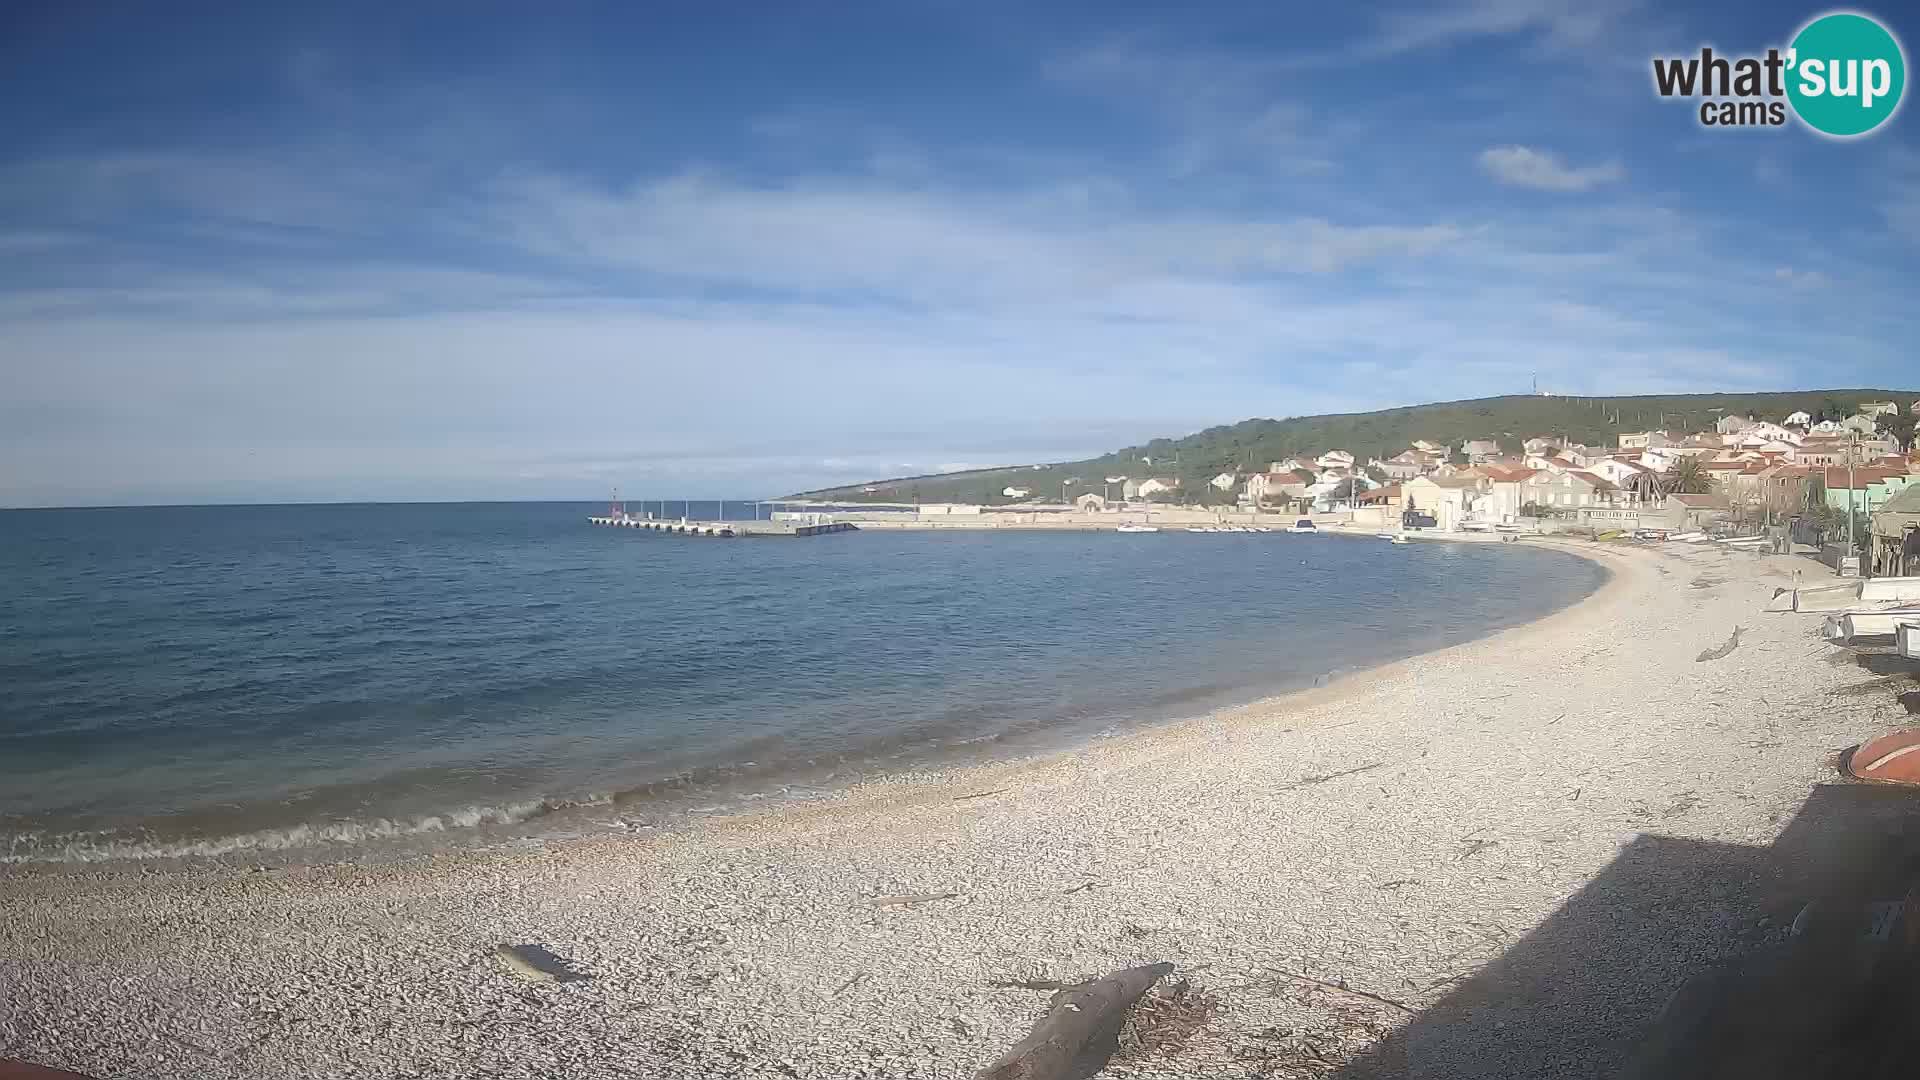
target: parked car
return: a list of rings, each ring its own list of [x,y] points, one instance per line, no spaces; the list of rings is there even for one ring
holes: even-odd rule
[[[1431,514],[1415,510],[1404,511],[1402,517],[1402,523],[1405,528],[1421,529],[1437,527],[1437,519]]]

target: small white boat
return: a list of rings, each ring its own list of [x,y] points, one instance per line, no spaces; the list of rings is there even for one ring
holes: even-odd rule
[[[1892,601],[1920,601],[1920,577],[1909,576],[1866,579],[1859,583],[1858,595],[1861,600],[1877,602]]]
[[[1376,533],[1376,538],[1388,540],[1390,541],[1396,538],[1394,533],[1387,532]]]
[[[1191,533],[1203,533],[1208,531],[1207,528],[1194,526],[1195,527],[1187,527],[1184,531]]]
[[[1896,630],[1896,649],[1902,656],[1912,659],[1920,660],[1920,616],[1911,621],[1902,623]]]
[[[1297,519],[1293,525],[1287,527],[1286,532],[1290,534],[1313,534],[1319,531],[1311,518],[1302,517]]]
[[[1157,533],[1161,530],[1156,526],[1129,523],[1120,525],[1116,528],[1116,532],[1123,533]]]
[[[1827,640],[1840,644],[1847,644],[1864,637],[1894,636],[1900,624],[1920,621],[1920,606],[1894,606],[1880,609],[1853,610],[1828,616],[1822,628],[1822,634]]]
[[[1403,545],[1411,543],[1405,536],[1394,536],[1389,542],[1395,545]]]

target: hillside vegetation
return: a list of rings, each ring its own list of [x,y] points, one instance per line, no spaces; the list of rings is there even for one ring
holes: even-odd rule
[[[1252,420],[1211,428],[1180,438],[1163,438],[1087,460],[878,480],[864,484],[799,493],[789,498],[843,501],[1007,503],[1002,489],[1013,485],[1030,489],[1034,498],[1052,500],[1089,491],[1102,492],[1108,476],[1178,476],[1185,495],[1202,498],[1207,479],[1225,470],[1244,473],[1266,469],[1268,463],[1296,454],[1316,454],[1335,447],[1353,452],[1360,461],[1393,455],[1418,438],[1455,446],[1468,439],[1494,438],[1506,449],[1517,450],[1522,440],[1536,436],[1563,436],[1591,446],[1615,446],[1619,433],[1662,427],[1689,432],[1711,427],[1724,413],[1739,413],[1777,421],[1798,410],[1835,419],[1852,414],[1862,401],[1893,400],[1906,409],[1920,394],[1916,390],[1837,389],[1772,393],[1607,397],[1602,398],[1509,396],[1412,406],[1373,412]]]

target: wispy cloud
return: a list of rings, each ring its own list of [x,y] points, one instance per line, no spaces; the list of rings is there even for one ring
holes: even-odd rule
[[[1486,149],[1477,158],[1481,169],[1503,184],[1549,191],[1570,192],[1585,191],[1600,185],[1620,182],[1625,176],[1625,169],[1616,162],[1580,167],[1569,166],[1552,152],[1514,145]]]
[[[1592,46],[1641,5],[1627,0],[1469,0],[1465,2],[1441,3],[1381,15],[1378,35],[1371,43],[1371,48],[1385,56],[1445,47],[1482,37],[1519,35],[1536,37],[1542,43],[1555,48],[1582,48]]]
[[[1775,279],[1795,289],[1810,289],[1821,288],[1828,284],[1828,279],[1825,274],[1817,270],[1796,269],[1788,266],[1782,266],[1775,269],[1774,274]]]

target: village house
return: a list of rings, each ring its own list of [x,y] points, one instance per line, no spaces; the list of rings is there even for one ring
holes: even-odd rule
[[[1467,457],[1470,464],[1479,464],[1500,458],[1502,452],[1497,442],[1491,439],[1467,440],[1462,446],[1462,453]]]
[[[1650,467],[1621,457],[1607,457],[1596,460],[1588,470],[1625,490],[1634,490],[1642,478],[1657,476],[1657,472]]]
[[[1023,499],[1027,498],[1032,494],[1031,489],[1023,487],[1012,486],[1004,487],[1001,494],[1005,497],[1012,499]]]
[[[1618,486],[1593,473],[1581,471],[1554,472],[1540,471],[1526,478],[1518,484],[1522,507],[1531,504],[1555,510],[1569,511],[1578,507],[1614,504],[1620,490]]]
[[[1348,451],[1337,449],[1330,449],[1323,453],[1313,463],[1321,469],[1343,468],[1350,469],[1355,465],[1355,456]]]
[[[1806,428],[1812,424],[1812,418],[1810,414],[1804,411],[1795,411],[1787,416],[1784,423],[1789,426],[1795,426]]]
[[[1716,430],[1722,435],[1737,434],[1752,426],[1755,422],[1749,415],[1729,415],[1721,417],[1716,424]]]
[[[1861,464],[1901,452],[1898,442],[1890,435],[1877,434],[1870,437],[1861,437],[1850,433],[1843,436],[1811,437],[1803,441],[1793,455],[1794,460],[1810,466],[1844,465],[1848,463]]]
[[[1793,455],[1795,461],[1804,465],[1823,468],[1828,466],[1846,463],[1852,446],[1848,440],[1831,436],[1810,436],[1802,442]]]
[[[1391,480],[1403,480],[1432,472],[1446,462],[1444,453],[1422,450],[1417,444],[1386,460],[1375,460],[1369,463],[1369,468],[1377,468]]]
[[[1916,484],[1890,499],[1873,514],[1870,520],[1871,545],[1870,564],[1873,573],[1879,576],[1920,576],[1920,484]]]
[[[1909,415],[1920,416],[1920,399],[1916,399],[1911,405],[1909,409]]]
[[[1801,437],[1798,433],[1782,425],[1769,422],[1757,422],[1732,435],[1723,437],[1723,446],[1749,446],[1777,442],[1791,445],[1797,443]]]
[[[1864,435],[1874,435],[1878,430],[1877,421],[1872,417],[1861,414],[1854,414],[1841,422],[1843,428]]]
[[[1397,515],[1403,504],[1403,487],[1399,484],[1390,484],[1357,494],[1354,501],[1357,506],[1366,507],[1379,507]]]
[[[1876,417],[1880,415],[1898,415],[1899,407],[1894,401],[1862,402],[1857,409],[1859,414],[1868,417]]]
[[[1073,503],[1077,511],[1084,513],[1095,513],[1104,512],[1108,507],[1108,501],[1104,496],[1098,493],[1088,492],[1074,498]]]
[[[1543,452],[1529,452],[1517,463],[1519,467],[1557,472],[1565,472],[1584,468],[1588,462],[1564,448],[1554,448]]]
[[[1209,482],[1210,486],[1221,491],[1231,491],[1238,485],[1239,479],[1236,473],[1230,472],[1223,472],[1214,476]]]
[[[1899,469],[1857,466],[1852,468],[1832,467],[1825,469],[1822,477],[1824,500],[1829,507],[1838,512],[1866,513],[1889,502],[1893,497],[1914,484],[1920,477]]]
[[[1313,471],[1317,468],[1314,456],[1308,455],[1297,455],[1283,460],[1271,462],[1268,472],[1277,473],[1300,471]]]
[[[1675,522],[1674,528],[1690,530],[1702,530],[1726,517],[1729,507],[1725,497],[1716,493],[1679,493],[1668,495],[1663,508]]]
[[[1285,470],[1276,470],[1253,474],[1246,480],[1245,495],[1254,506],[1266,504],[1289,504],[1307,499],[1308,481],[1295,471]]]
[[[1619,449],[1624,450],[1639,450],[1662,449],[1677,445],[1680,439],[1671,433],[1664,431],[1644,431],[1646,432],[1621,433],[1619,437]]]
[[[1438,529],[1453,532],[1477,509],[1488,481],[1478,476],[1433,476],[1414,478],[1402,485],[1403,508],[1433,515]]]
[[[1487,479],[1486,496],[1481,500],[1480,511],[1483,519],[1499,523],[1513,523],[1518,521],[1526,499],[1523,489],[1524,482],[1537,474],[1538,470],[1524,467],[1514,468],[1495,466],[1484,466],[1479,470]]]
[[[1414,440],[1410,445],[1411,449],[1425,453],[1445,457],[1449,448],[1443,444],[1439,444],[1424,440]],[[1920,402],[1916,402],[1915,412],[1920,414]]]
[[[1167,494],[1175,492],[1180,488],[1180,480],[1176,477],[1152,477],[1140,482],[1137,487],[1136,495],[1140,498],[1150,498],[1157,494]]]
[[[1796,514],[1807,506],[1815,470],[1793,463],[1777,463],[1767,467],[1759,476],[1760,494],[1759,506],[1773,518],[1782,518]]]
[[[1717,488],[1723,489],[1731,482],[1731,478],[1738,475],[1747,467],[1748,463],[1737,459],[1717,459],[1704,462],[1702,467]]]

